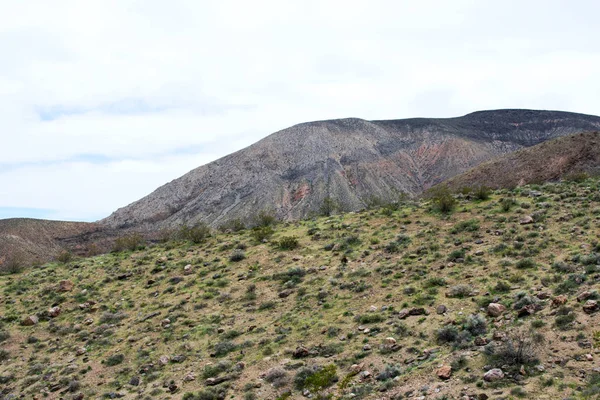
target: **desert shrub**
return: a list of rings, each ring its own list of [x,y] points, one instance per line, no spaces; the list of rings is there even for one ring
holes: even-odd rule
[[[109,366],[114,366],[120,364],[124,361],[124,355],[122,354],[116,354],[111,356],[106,359],[105,364]]]
[[[231,254],[229,258],[230,261],[234,262],[238,262],[243,260],[247,257],[246,256],[243,250],[237,249],[231,253]]]
[[[233,342],[229,341],[224,341],[217,343],[214,347],[214,349],[213,353],[215,357],[221,357],[226,355],[231,352],[236,350],[239,346]]]
[[[395,377],[399,376],[402,372],[401,368],[395,365],[386,365],[386,366],[383,371],[381,371],[378,375],[377,373],[376,379],[379,381],[384,381],[395,378]]]
[[[185,393],[182,398],[184,400],[222,400],[226,399],[227,395],[227,390],[228,390],[227,386],[222,386],[206,388],[195,394],[190,392]]]
[[[226,232],[229,231],[234,232],[238,232],[242,231],[246,229],[246,227],[243,221],[239,219],[232,219],[221,225],[219,228],[222,232]]]
[[[191,243],[199,244],[205,242],[207,238],[209,238],[211,234],[210,228],[205,223],[201,222],[191,226],[184,225],[178,230],[177,237],[181,240],[185,240],[193,242]]]
[[[262,210],[254,217],[253,224],[256,227],[266,227],[274,225],[277,219],[276,218],[273,212],[265,210]]]
[[[303,277],[306,275],[306,271],[302,268],[298,267],[291,267],[287,271],[278,273],[272,275],[272,279],[285,283],[291,282],[293,284],[297,284],[301,282]]]
[[[481,185],[480,185],[473,190],[473,194],[475,199],[483,201],[489,199],[491,194],[491,189],[488,187]]]
[[[319,214],[323,216],[330,216],[336,212],[340,208],[338,203],[333,199],[331,197],[327,196],[328,197],[325,197],[319,209]]]
[[[510,291],[511,289],[511,285],[508,283],[504,281],[500,281],[492,288],[493,292],[498,293],[506,293]]]
[[[502,210],[502,211],[506,212],[510,211],[512,207],[516,205],[517,203],[515,199],[511,197],[506,197],[508,198],[502,198],[500,201],[500,206]]]
[[[254,240],[259,243],[269,239],[274,233],[273,227],[269,226],[259,226],[254,228],[253,229],[251,234]]]
[[[279,240],[277,244],[280,250],[291,250],[295,249],[299,246],[299,242],[297,237],[293,236],[284,236]]]
[[[334,384],[338,379],[336,374],[337,368],[334,364],[331,364],[323,367],[318,366],[301,368],[296,375],[294,379],[294,385],[299,390],[308,389],[312,392],[318,392]]]
[[[441,186],[431,191],[429,195],[431,199],[432,205],[434,210],[439,212],[443,214],[447,214],[451,212],[456,207],[457,202],[447,186]]]
[[[71,261],[73,257],[73,255],[70,251],[66,250],[63,250],[58,254],[56,258],[57,260],[58,261],[62,263],[67,263]]]
[[[100,324],[113,324],[118,322],[126,318],[128,316],[127,315],[121,312],[111,313],[113,312],[105,311],[101,316],[99,320]]]
[[[473,290],[472,286],[465,284],[458,284],[460,285],[455,285],[450,287],[447,293],[447,297],[458,298],[462,298],[470,296],[472,294]]]
[[[5,341],[10,338],[10,333],[8,331],[0,330],[0,343],[1,343]]]
[[[2,362],[8,360],[10,358],[10,354],[7,350],[1,349],[0,350],[0,362]]]
[[[479,230],[480,229],[480,225],[478,220],[476,219],[469,219],[471,220],[462,221],[454,225],[450,232],[450,233],[455,234],[465,232],[475,232]]]
[[[454,343],[458,339],[459,335],[458,329],[456,327],[449,325],[450,326],[445,326],[436,331],[436,340],[438,344]]]
[[[222,360],[215,364],[209,364],[205,366],[202,373],[202,377],[205,379],[217,376],[218,375],[229,370],[233,364],[228,360]]]
[[[0,274],[16,274],[22,272],[25,265],[26,260],[25,259],[25,255],[19,252],[14,253],[10,254],[5,258],[3,262],[0,256],[0,262],[2,262],[0,265]]]
[[[526,269],[533,268],[537,265],[536,264],[532,259],[526,258],[518,261],[515,266],[519,269]]]
[[[538,356],[538,352],[541,346],[544,342],[544,338],[541,334],[523,329],[510,332],[506,340],[500,345],[493,348],[488,348],[487,354],[492,364],[500,366],[507,365],[518,368],[522,365],[534,365],[539,361]]]
[[[365,314],[358,317],[358,321],[363,324],[370,323],[377,323],[382,322],[385,320],[385,316],[384,316],[380,314],[373,313],[371,314]]]
[[[456,261],[461,258],[464,258],[466,254],[466,250],[464,249],[458,249],[453,251],[448,255],[447,260],[450,261]]]
[[[287,377],[288,373],[283,368],[279,367],[274,367],[267,371],[264,377],[264,380],[272,384],[276,388],[284,387],[287,383]]]
[[[590,175],[586,172],[580,171],[578,172],[572,172],[568,174],[563,177],[563,180],[577,183],[581,183],[588,179],[589,179]]]
[[[474,336],[482,335],[487,332],[487,325],[485,317],[479,314],[475,314],[477,315],[472,315],[468,316],[464,325],[464,329]]]
[[[115,252],[120,252],[126,250],[134,251],[139,249],[139,248],[143,247],[144,243],[144,239],[140,233],[134,233],[129,235],[123,236],[118,238],[114,241],[112,251]]]

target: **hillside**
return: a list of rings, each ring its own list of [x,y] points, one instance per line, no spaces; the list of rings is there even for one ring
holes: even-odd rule
[[[484,201],[460,198],[452,213],[440,214],[433,203],[418,201],[229,233],[214,233],[202,243],[172,241],[127,251],[45,265],[12,275],[0,275],[0,393],[4,398],[91,399],[269,399],[494,399],[525,398],[537,399],[594,398],[600,391],[599,359],[600,180],[591,178],[583,182],[550,183],[497,191]]]
[[[560,136],[599,129],[600,117],[553,111],[513,110],[478,111],[459,118],[435,119],[422,118],[382,121],[367,121],[359,119],[345,119],[304,123],[275,133],[247,148],[200,167],[161,187],[149,195],[119,210],[100,222],[114,228],[133,227],[149,229],[173,228],[202,221],[216,227],[232,219],[248,221],[265,208],[286,221],[301,218],[318,212],[326,198],[332,198],[341,210],[357,210],[375,202],[396,200],[402,194],[416,195],[426,189],[495,157]]]
[[[484,163],[464,173],[450,179],[442,183],[454,190],[458,190],[463,187],[474,187],[483,185],[495,188],[508,188],[527,183],[535,183],[558,180],[562,177],[583,172],[594,175],[600,174],[600,132],[596,131],[566,136],[508,154]]]
[[[23,218],[13,218],[11,219],[0,219],[0,265],[9,257],[17,256],[22,262],[35,263],[45,262],[56,256],[64,247],[61,243],[63,239],[99,230],[99,225],[80,222],[55,221]],[[76,251],[76,245],[71,249]]]

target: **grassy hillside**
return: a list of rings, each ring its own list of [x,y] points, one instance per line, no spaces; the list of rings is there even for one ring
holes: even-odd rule
[[[340,399],[381,399],[594,398],[600,390],[598,342],[600,338],[597,285],[600,278],[600,180],[546,184],[459,198],[450,213],[439,213],[434,201],[399,205],[239,232],[215,233],[203,243],[168,242],[141,249],[46,265],[15,274],[0,276],[0,392],[4,395],[54,399],[292,399],[305,397]]]

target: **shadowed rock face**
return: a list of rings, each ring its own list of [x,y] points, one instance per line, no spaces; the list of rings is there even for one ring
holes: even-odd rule
[[[375,198],[387,201],[396,199],[400,193],[416,195],[434,185],[498,156],[557,137],[600,128],[600,117],[564,112],[524,110],[479,111],[459,118],[367,121],[356,118],[304,123],[275,133],[249,147],[191,171],[185,175],[159,188],[149,195],[119,210],[100,222],[113,228],[142,227],[162,228],[203,221],[215,226],[235,218],[248,220],[260,210],[271,209],[282,219],[297,219],[317,211],[327,196],[336,200],[344,210],[357,210]]]
[[[600,174],[600,132],[586,132],[562,137],[495,158],[490,161],[483,163],[468,171],[452,178],[442,183],[454,190],[458,190],[464,187],[475,187],[484,185],[493,188],[512,188],[524,184],[554,181],[569,175],[583,172],[593,175]]]

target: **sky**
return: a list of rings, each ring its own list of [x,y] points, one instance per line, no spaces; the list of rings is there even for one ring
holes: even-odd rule
[[[199,166],[247,146],[276,131],[306,121],[350,117],[373,119],[460,116],[476,110],[507,108],[553,109],[600,115],[600,25],[600,2],[594,0],[416,1],[319,1],[85,0],[0,1],[0,218],[18,217],[94,221],[146,195],[158,187]]]

